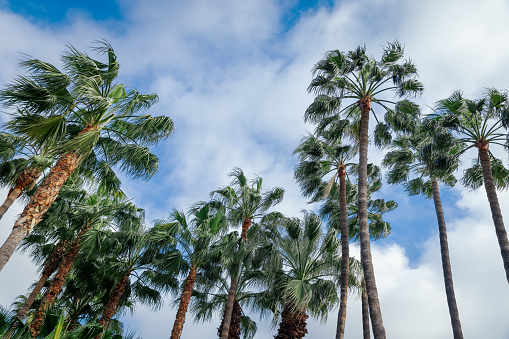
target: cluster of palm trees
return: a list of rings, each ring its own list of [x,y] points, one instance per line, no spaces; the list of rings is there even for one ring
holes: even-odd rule
[[[317,212],[305,212],[302,219],[288,217],[272,209],[283,200],[283,188],[262,189],[262,177],[248,180],[241,168],[232,169],[230,184],[211,192],[210,199],[193,204],[187,212],[173,210],[169,219],[156,221],[152,227],[146,227],[144,211],[133,204],[122,191],[118,170],[134,178],[148,179],[157,171],[158,159],[148,148],[171,135],[174,123],[166,116],[154,117],[143,112],[158,100],[155,94],[146,95],[115,82],[120,69],[116,56],[108,42],[99,41],[94,50],[107,60],[101,62],[69,46],[62,58],[64,72],[38,59],[26,58],[21,63],[29,75],[17,77],[0,92],[0,100],[12,113],[0,136],[0,184],[11,189],[0,210],[0,219],[17,198],[28,201],[0,250],[0,271],[16,249],[29,252],[42,271],[29,296],[22,296],[13,304],[15,311],[0,313],[0,334],[5,338],[110,338],[133,337],[114,316],[140,302],[158,308],[165,292],[176,296],[177,314],[169,338],[181,338],[188,310],[197,322],[210,320],[214,313],[221,315],[218,338],[253,338],[258,328],[252,314],[270,318],[277,331],[275,338],[303,338],[307,332],[306,323],[309,316],[325,320],[338,305],[336,339],[344,338],[348,293],[361,295],[364,338],[370,338],[370,325],[375,339],[386,338],[369,242],[389,235],[391,228],[382,215],[397,208],[397,202],[374,198],[382,184],[381,168],[368,162],[370,114],[377,120],[372,138],[376,147],[389,148],[381,164],[387,170],[386,179],[389,184],[402,184],[410,195],[422,194],[433,199],[437,215],[445,287],[454,338],[463,338],[449,259],[445,219],[440,198],[439,184],[456,185],[454,174],[464,153],[474,147],[478,149],[478,160],[465,172],[461,182],[472,189],[485,185],[506,273],[509,282],[509,244],[495,190],[508,186],[509,172],[490,151],[489,145],[507,146],[505,129],[509,124],[508,93],[488,88],[479,100],[465,99],[460,91],[437,103],[432,114],[422,118],[420,107],[407,98],[423,92],[414,63],[403,59],[403,47],[397,42],[387,44],[379,61],[369,56],[363,46],[349,52],[330,51],[314,67],[309,92],[317,94],[303,117],[316,126],[315,131],[304,138],[294,151],[298,158],[294,176],[305,197],[322,204]],[[349,243],[358,240],[361,251],[360,262],[349,255]],[[383,120],[374,112],[383,111]]]

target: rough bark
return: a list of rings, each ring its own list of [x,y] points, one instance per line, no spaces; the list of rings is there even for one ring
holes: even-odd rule
[[[303,311],[296,313],[292,310],[292,306],[289,302],[285,307],[282,313],[281,323],[278,332],[278,334],[273,338],[278,339],[299,339],[304,337],[307,333],[306,325],[306,321],[309,316]]]
[[[346,172],[344,166],[340,170],[339,174],[340,184],[340,228],[342,251],[341,267],[340,290],[340,307],[339,307],[337,324],[336,339],[343,339],[345,327],[347,302],[348,283],[349,271],[349,242],[348,235],[347,212],[346,183]]]
[[[43,324],[46,311],[52,305],[65,282],[67,276],[73,265],[80,250],[81,244],[81,237],[89,228],[88,226],[83,228],[71,245],[68,251],[65,255],[63,261],[50,285],[30,326],[30,331],[34,337],[39,334]]]
[[[239,303],[237,299],[235,299],[234,302],[231,320],[230,323],[230,327],[228,335],[228,339],[240,339],[241,329],[241,324],[242,310]],[[223,312],[223,319],[222,319],[220,327],[218,329],[218,334],[220,335],[222,331],[223,326],[225,317],[225,312]]]
[[[244,219],[242,226],[241,238],[246,242],[247,242],[247,233],[252,223],[251,219],[249,218],[245,218],[247,219]]]
[[[114,315],[117,309],[119,302],[125,291],[125,290],[129,283],[130,271],[128,271],[116,284],[112,293],[106,305],[102,315],[98,323],[100,326],[107,327],[110,321]],[[102,337],[102,333],[95,337],[95,339],[98,339]]]
[[[237,282],[237,277],[235,276],[236,277],[232,277],[227,301],[225,308],[224,318],[223,323],[223,327],[221,332],[220,339],[228,339],[228,337],[233,310],[234,303],[236,294]]]
[[[369,224],[367,210],[367,164],[368,146],[369,140],[368,136],[369,122],[369,116],[371,108],[371,103],[370,98],[363,98],[359,103],[361,111],[359,151],[358,197],[358,213],[359,231],[361,250],[361,258],[366,284],[372,328],[375,339],[385,339],[386,335],[382,317],[376,284],[370,246]]]
[[[26,314],[30,308],[34,301],[37,296],[47,281],[50,277],[58,268],[67,249],[68,241],[62,240],[54,247],[52,252],[46,262],[38,282],[25,302],[21,308],[16,315],[19,319],[23,320]]]
[[[364,278],[363,278],[361,283],[362,285],[361,301],[362,309],[362,313],[363,335],[363,339],[370,339],[370,328],[369,311],[368,296],[367,298],[366,286]]]
[[[183,290],[179,305],[170,339],[179,339],[181,336],[185,319],[186,314],[190,300],[194,287],[196,276],[196,267],[197,266],[193,265],[190,270],[186,279],[184,283]]]
[[[479,156],[483,175],[484,185],[490,206],[496,234],[499,244],[505,270],[506,274],[506,278],[509,283],[509,243],[497,195],[495,186],[492,175],[488,150],[489,142],[478,142],[477,145],[479,152]]]
[[[51,205],[56,199],[61,188],[73,172],[76,170],[80,163],[80,158],[74,151],[61,156],[57,162],[51,169],[47,177],[34,194],[18,219],[15,223],[11,232],[7,239],[0,248],[0,272],[12,255],[17,247],[24,237],[28,235],[36,224],[40,221]],[[83,134],[93,129],[93,126],[87,126],[79,134]]]
[[[3,204],[0,207],[0,220],[4,216],[7,211],[16,199],[19,198],[24,190],[35,182],[40,176],[41,172],[33,169],[26,169],[20,173],[17,181],[13,188],[9,192],[7,197]]]
[[[463,337],[459,315],[459,314],[456,302],[449,256],[447,237],[445,218],[443,213],[439,189],[438,183],[436,179],[432,178],[431,180],[433,193],[433,196],[438,222],[442,264],[446,294],[453,332],[454,339],[463,339]]]

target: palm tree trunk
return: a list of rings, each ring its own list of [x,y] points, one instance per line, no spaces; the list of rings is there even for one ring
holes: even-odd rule
[[[358,214],[359,230],[361,250],[361,258],[366,284],[372,328],[375,339],[385,339],[386,335],[381,312],[373,267],[370,246],[369,224],[367,210],[367,164],[368,146],[369,140],[368,136],[369,122],[369,116],[371,108],[371,103],[369,98],[363,98],[359,103],[361,110],[359,150],[358,198]]]
[[[448,305],[454,337],[454,339],[463,339],[463,337],[459,315],[454,292],[452,274],[449,256],[447,237],[445,218],[443,213],[439,189],[437,179],[431,178],[434,202],[438,221],[440,242],[442,265],[444,277],[445,287]]]
[[[7,239],[0,248],[0,272],[12,255],[17,247],[24,237],[28,235],[36,224],[40,221],[51,205],[56,199],[61,188],[70,176],[80,164],[80,159],[77,153],[71,152],[60,157],[57,162],[51,169],[47,177],[34,194],[18,219],[15,223],[11,232]],[[89,125],[82,130],[78,135],[83,134],[93,129],[94,126]]]
[[[228,339],[240,339],[241,329],[241,324],[242,310],[239,303],[237,299],[235,299],[234,302],[228,335]],[[226,309],[223,313],[223,316],[220,327],[218,329],[218,334],[221,335],[224,324]]]
[[[124,293],[126,288],[129,283],[130,279],[129,279],[131,271],[128,271],[117,283],[114,288],[113,292],[110,297],[105,307],[103,314],[98,323],[101,327],[102,325],[105,329],[114,315],[117,309],[120,300]],[[95,337],[95,339],[101,339],[102,333]]]
[[[67,276],[75,261],[81,246],[81,235],[87,231],[89,228],[88,226],[83,228],[71,245],[69,250],[65,255],[62,263],[58,271],[50,285],[30,326],[30,331],[35,338],[40,332],[43,324],[46,311],[52,305],[65,282]]]
[[[249,218],[245,218],[247,219],[244,219],[242,226],[241,238],[246,242],[247,242],[247,234],[248,230],[250,227],[252,223],[251,219]]]
[[[291,303],[287,303],[282,313],[282,317],[278,333],[273,339],[299,339],[304,337],[308,332],[306,328],[306,321],[309,316],[303,311],[296,313],[292,310],[293,308]]]
[[[484,184],[490,205],[491,211],[496,233],[500,248],[507,279],[509,283],[509,243],[497,195],[492,175],[488,150],[488,142],[478,143],[479,156],[483,175]]]
[[[184,284],[183,290],[179,305],[170,339],[179,339],[182,332],[186,314],[190,300],[194,287],[196,276],[196,265],[193,265],[190,270]]]
[[[338,313],[336,339],[343,339],[344,335],[346,315],[349,269],[349,242],[348,235],[347,212],[346,183],[346,172],[344,167],[340,169],[339,177],[340,181],[340,228],[342,251],[341,267],[340,290],[340,305]]]
[[[0,207],[0,220],[4,216],[7,211],[16,199],[19,198],[24,190],[37,180],[41,173],[35,170],[28,169],[21,172],[17,181],[14,187],[10,190],[6,199]]]
[[[68,242],[62,239],[54,248],[50,256],[47,260],[44,267],[40,278],[38,282],[25,302],[17,314],[16,317],[23,320],[26,314],[44,285],[49,278],[58,268],[67,248]]]
[[[368,298],[367,296],[365,280],[363,277],[361,281],[362,287],[361,299],[362,311],[363,335],[363,339],[370,339],[369,310]]]
[[[231,277],[231,282],[229,291],[227,301],[225,308],[225,311],[223,325],[220,337],[220,339],[228,339],[229,332],[233,309],[236,294],[237,284],[237,276]]]

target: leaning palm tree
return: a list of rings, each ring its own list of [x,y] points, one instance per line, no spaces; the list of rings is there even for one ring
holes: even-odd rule
[[[115,283],[108,293],[101,317],[97,324],[107,329],[110,322],[121,306],[125,305],[129,297],[149,305],[156,309],[160,307],[162,302],[161,291],[175,291],[178,285],[175,274],[181,261],[179,255],[172,252],[161,255],[161,249],[169,245],[161,239],[168,239],[168,234],[164,234],[157,227],[149,230],[145,229],[143,215],[135,218],[129,222],[116,225],[111,229],[92,229],[84,236],[84,245],[87,249],[86,253],[93,256],[98,253],[105,256],[106,266],[102,274],[108,279],[114,276]],[[165,262],[165,268],[161,269],[156,263],[161,261]],[[101,338],[101,334],[95,338]]]
[[[9,187],[8,195],[3,203],[0,207],[0,219],[4,216],[7,211],[18,198],[27,190],[33,188],[44,169],[50,166],[53,162],[53,157],[46,157],[38,154],[39,152],[36,147],[32,147],[28,142],[21,137],[3,132],[0,135],[0,185]]]
[[[226,217],[229,224],[235,226],[242,225],[241,238],[244,245],[239,244],[239,250],[241,251],[248,239],[247,238],[248,231],[252,224],[254,219],[262,217],[271,207],[278,204],[282,201],[284,194],[284,190],[277,187],[265,192],[262,191],[262,178],[258,177],[249,183],[243,172],[240,168],[234,168],[230,175],[233,179],[230,186],[224,187],[211,193],[212,201],[209,203],[216,208],[224,208],[226,212]],[[237,279],[234,273],[231,277],[230,291],[228,297],[228,301],[225,310],[225,318],[223,324],[223,330],[221,335],[221,339],[226,339],[228,336],[230,321],[234,303]]]
[[[58,159],[25,208],[16,222],[10,235],[0,249],[0,270],[5,265],[20,242],[42,218],[56,198],[62,186],[70,176],[93,151],[96,156],[103,156],[112,165],[118,164],[119,168],[134,177],[149,178],[157,171],[158,158],[148,151],[147,146],[156,143],[172,134],[173,128],[172,119],[139,114],[157,101],[157,94],[144,95],[133,89],[128,89],[122,84],[114,83],[120,68],[112,48],[107,42],[102,42],[95,48],[98,52],[109,56],[106,64],[96,60],[70,46],[62,58],[66,73],[62,73],[54,66],[36,59],[26,59],[21,64],[31,72],[29,77],[20,76],[0,92],[0,100],[5,105],[31,113],[15,117],[15,122],[11,127],[11,132],[22,135],[27,139],[50,148],[56,141],[58,146],[53,149]],[[63,134],[71,137],[62,138]]]
[[[101,229],[109,226],[112,224],[131,224],[140,218],[144,214],[129,202],[110,200],[110,197],[103,197],[95,195],[86,196],[83,201],[73,203],[72,208],[69,212],[59,216],[65,219],[68,227],[74,230],[74,238],[70,244],[57,272],[52,281],[31,324],[31,329],[32,335],[37,335],[42,327],[46,311],[54,302],[65,283],[66,279],[83,247],[84,237],[86,233],[92,229]]]
[[[336,334],[336,339],[342,339],[344,335],[344,330],[346,318],[346,310],[348,286],[349,268],[349,246],[347,212],[347,192],[346,181],[347,167],[354,164],[347,162],[356,155],[356,149],[351,146],[342,144],[340,139],[332,137],[330,131],[322,131],[316,136],[309,135],[295,150],[294,153],[298,153],[300,161],[295,170],[295,177],[298,182],[305,197],[312,196],[312,201],[317,201],[328,197],[336,181],[339,182],[340,231],[342,248],[341,251],[342,262],[341,267],[341,292]],[[328,175],[331,177],[327,179],[325,183],[321,180]]]
[[[395,91],[399,97],[419,93],[423,90],[422,84],[415,79],[417,71],[413,63],[409,61],[398,63],[403,57],[403,47],[396,41],[385,48],[381,60],[377,61],[366,55],[365,48],[359,47],[354,51],[344,53],[337,50],[328,52],[325,57],[316,64],[313,69],[314,78],[307,89],[318,94],[306,112],[304,120],[322,124],[339,120],[338,115],[345,114],[349,116],[360,116],[359,137],[359,166],[358,195],[361,254],[364,270],[374,335],[376,339],[386,338],[378,296],[371,256],[367,210],[367,163],[369,116],[373,105],[378,105],[386,112],[385,123],[378,123],[375,129],[375,144],[384,145],[390,140],[390,128],[396,130],[406,130],[416,117],[405,113],[405,106],[412,106],[410,102],[405,102],[401,105],[397,105],[394,111],[387,106],[395,103],[384,98],[384,94],[389,91]],[[343,101],[351,101],[343,106]],[[391,80],[393,85],[388,85]]]
[[[181,337],[187,311],[195,283],[197,274],[211,259],[211,255],[215,254],[211,250],[215,240],[215,236],[218,232],[224,222],[224,218],[222,210],[215,214],[211,213],[209,205],[205,205],[200,209],[192,213],[192,218],[189,223],[184,213],[176,210],[172,211],[170,223],[162,220],[157,221],[154,227],[155,232],[163,232],[170,236],[170,240],[174,242],[174,247],[170,248],[170,252],[178,254],[179,260],[178,264],[181,268],[180,271],[187,272],[187,276],[183,283],[181,293],[178,309],[170,338],[177,339]],[[158,266],[164,266],[168,263],[159,259]],[[177,265],[172,258],[172,264]]]
[[[451,267],[448,247],[446,225],[440,197],[439,181],[448,186],[454,186],[456,180],[452,173],[457,169],[458,159],[454,154],[458,153],[462,147],[449,131],[443,127],[436,120],[428,119],[412,135],[399,137],[393,141],[392,150],[385,157],[383,161],[384,166],[389,167],[388,182],[392,184],[404,184],[407,192],[411,195],[422,194],[429,198],[433,198],[438,222],[442,264],[446,294],[454,338],[459,339],[463,338],[459,314],[454,291]],[[414,178],[409,178],[412,173]]]
[[[485,93],[484,97],[478,100],[464,99],[462,93],[458,91],[448,98],[438,102],[437,107],[438,112],[434,118],[447,122],[457,133],[459,139],[467,144],[462,153],[471,148],[477,148],[484,185],[490,206],[495,229],[501,252],[507,280],[509,283],[509,243],[496,191],[496,187],[493,177],[490,160],[489,145],[499,145],[503,146],[506,141],[506,134],[503,129],[508,110],[508,96],[506,92],[502,92],[495,89],[488,89]]]

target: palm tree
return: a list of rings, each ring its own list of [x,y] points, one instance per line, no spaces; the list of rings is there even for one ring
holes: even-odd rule
[[[226,217],[231,226],[236,226],[242,222],[242,228],[241,237],[243,245],[239,243],[239,254],[247,240],[247,233],[252,224],[253,220],[263,216],[265,212],[275,205],[282,201],[284,194],[284,190],[277,187],[262,193],[262,178],[258,177],[249,183],[243,172],[240,168],[234,168],[230,174],[233,179],[230,186],[224,187],[211,193],[212,200],[210,204],[215,207],[224,208],[226,212]],[[237,282],[237,278],[234,273],[231,278],[230,290],[228,296],[228,300],[225,310],[225,320],[223,323],[223,330],[221,335],[221,339],[227,339],[229,330],[231,316],[233,309]]]
[[[213,246],[215,237],[225,219],[221,210],[216,214],[210,214],[210,205],[204,205],[199,210],[192,213],[192,219],[189,224],[184,213],[174,210],[172,213],[170,222],[157,221],[154,227],[158,232],[167,232],[175,243],[175,247],[170,251],[178,251],[179,256],[179,260],[178,264],[174,263],[174,259],[172,259],[172,263],[181,267],[187,273],[187,277],[183,283],[181,295],[178,309],[170,338],[173,339],[179,339],[181,336],[189,303],[194,289],[197,273],[202,267],[208,263],[212,254],[211,247]],[[165,266],[166,262],[158,264]]]
[[[127,89],[121,84],[114,83],[119,71],[119,65],[112,47],[106,42],[101,42],[95,49],[99,52],[108,56],[107,64],[96,60],[70,46],[62,57],[67,74],[61,72],[54,66],[36,59],[26,59],[21,64],[31,72],[31,77],[18,77],[15,81],[0,92],[0,100],[5,104],[31,113],[16,118],[16,123],[11,126],[14,133],[22,134],[29,140],[49,149],[58,141],[58,146],[52,150],[59,158],[35,193],[15,224],[11,233],[0,249],[0,270],[2,269],[20,242],[42,218],[59,193],[60,189],[69,177],[96,147],[95,154],[104,156],[111,165],[118,164],[120,168],[134,177],[149,178],[157,171],[158,158],[149,152],[147,146],[155,143],[171,135],[174,126],[170,118],[138,114],[157,101],[157,94],[143,95],[133,89]],[[66,133],[72,137],[62,138]]]
[[[0,220],[14,202],[14,201],[20,197],[24,191],[33,187],[41,174],[42,170],[50,166],[53,161],[52,157],[39,156],[32,150],[25,150],[26,146],[26,142],[23,138],[3,132],[0,135],[0,185],[11,187],[4,202],[0,207]],[[19,156],[24,154],[26,158]]]
[[[449,123],[458,135],[459,139],[467,144],[461,153],[475,146],[478,150],[478,156],[482,171],[483,180],[489,203],[500,248],[507,279],[509,283],[509,243],[496,191],[496,187],[493,178],[490,160],[490,144],[503,146],[506,140],[506,133],[502,130],[507,114],[508,107],[507,100],[507,93],[492,89],[488,89],[482,99],[476,100],[463,99],[462,93],[458,91],[448,98],[438,102],[437,107],[438,113],[436,117]]]
[[[312,213],[306,213],[303,220],[286,218],[280,223],[267,224],[265,234],[272,244],[274,252],[279,256],[279,260],[271,259],[275,265],[279,265],[278,274],[273,274],[272,279],[277,285],[269,284],[268,288],[280,293],[281,298],[273,298],[281,300],[282,308],[280,326],[276,338],[303,338],[307,332],[306,326],[307,312],[314,316],[325,319],[330,308],[334,306],[337,301],[336,285],[333,279],[341,274],[341,259],[338,254],[339,242],[333,229],[323,236],[321,221],[319,217]]]
[[[222,312],[221,324],[218,330],[218,336],[222,333],[226,317],[226,306],[230,289],[231,276],[236,274],[236,288],[232,313],[228,335],[228,339],[240,339],[241,335],[246,339],[252,338],[256,332],[256,323],[243,311],[252,298],[256,298],[257,293],[252,288],[252,271],[258,271],[257,263],[260,259],[259,249],[260,245],[259,237],[260,233],[260,224],[254,223],[247,233],[247,237],[251,240],[247,243],[242,242],[245,246],[239,246],[238,236],[237,232],[233,232],[223,237],[220,242],[216,244],[215,251],[219,259],[220,266],[208,264],[202,275],[197,278],[197,289],[193,295],[191,308],[194,315],[195,321],[202,321],[211,319],[213,312]]]
[[[427,119],[412,135],[399,137],[393,141],[392,151],[386,154],[383,162],[384,166],[389,167],[388,182],[392,184],[404,184],[409,195],[423,194],[429,198],[433,197],[438,223],[442,264],[446,294],[453,332],[455,339],[462,339],[463,335],[454,291],[451,267],[448,247],[446,225],[441,202],[439,187],[439,181],[449,186],[454,186],[456,180],[452,174],[458,165],[458,159],[455,155],[462,147],[447,129],[443,128],[437,120]],[[409,180],[410,172],[418,177]]]
[[[82,202],[75,202],[67,215],[60,215],[60,217],[68,220],[69,225],[79,232],[72,241],[55,276],[52,281],[31,324],[31,329],[32,335],[37,335],[42,327],[46,310],[52,305],[63,286],[69,273],[75,262],[83,246],[83,238],[86,233],[94,227],[100,229],[108,226],[112,223],[116,223],[120,224],[124,223],[129,224],[133,223],[143,215],[135,206],[127,202],[111,200],[109,197],[102,197],[95,195],[90,195]]]
[[[178,285],[175,274],[181,261],[178,255],[172,252],[161,255],[161,250],[168,247],[168,243],[161,239],[168,239],[168,234],[161,234],[161,228],[145,229],[143,213],[136,218],[133,218],[128,222],[118,224],[114,229],[91,229],[84,238],[84,245],[87,249],[87,253],[92,256],[98,253],[106,256],[106,262],[109,262],[103,272],[104,277],[109,279],[114,276],[115,282],[114,287],[110,290],[100,318],[98,324],[106,329],[119,307],[123,305],[130,296],[155,308],[159,307],[162,302],[161,291],[176,290]],[[157,262],[165,262],[165,270],[157,266]],[[100,338],[101,334],[95,337]]]
[[[342,248],[341,253],[342,262],[341,265],[341,287],[340,306],[338,312],[336,339],[342,339],[344,335],[344,329],[346,318],[346,310],[349,272],[349,247],[347,213],[346,172],[347,166],[353,164],[347,162],[354,157],[356,153],[355,149],[348,145],[343,145],[340,139],[331,138],[330,131],[322,131],[317,137],[310,135],[304,139],[294,152],[299,154],[299,162],[295,170],[295,176],[305,197],[313,196],[312,201],[327,198],[335,182],[339,181],[340,232]],[[327,183],[322,182],[324,175],[333,174]]]
[[[378,123],[375,132],[375,144],[384,145],[390,140],[390,128],[404,131],[413,120],[405,111],[404,107],[411,105],[407,102],[400,107],[396,106],[396,111],[392,110],[386,105],[395,104],[389,100],[384,99],[383,94],[388,91],[395,91],[399,97],[422,92],[423,88],[422,84],[415,79],[417,69],[411,61],[397,62],[403,58],[403,47],[396,41],[385,48],[381,60],[377,61],[367,56],[363,47],[359,47],[354,51],[344,53],[337,50],[328,52],[324,59],[320,60],[313,68],[314,78],[308,88],[309,92],[314,92],[318,94],[313,103],[306,111],[305,120],[319,123],[325,120],[337,121],[337,114],[346,114],[347,116],[360,115],[359,138],[359,163],[358,196],[361,255],[365,276],[373,330],[376,339],[386,338],[379,302],[371,256],[367,207],[367,158],[369,117],[373,104],[377,104],[387,112],[385,117],[386,123]],[[342,108],[343,100],[352,101]],[[392,85],[387,84],[392,81]]]

